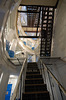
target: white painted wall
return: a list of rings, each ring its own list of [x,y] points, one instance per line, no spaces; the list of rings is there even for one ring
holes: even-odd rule
[[[62,57],[65,61],[66,59],[66,0],[60,0],[59,4],[57,9],[55,22],[54,31],[54,36],[53,43],[54,41],[53,45],[53,49],[52,56]]]
[[[32,57],[32,62],[36,62],[36,56],[35,53]]]
[[[22,0],[21,3],[27,5],[38,5],[51,6],[55,6],[57,1],[58,0]]]

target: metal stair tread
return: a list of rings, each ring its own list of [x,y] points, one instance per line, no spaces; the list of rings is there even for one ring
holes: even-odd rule
[[[25,75],[28,76],[32,75],[31,76],[33,75],[34,76],[37,75],[35,76],[39,75],[38,76],[42,74],[27,74]]]
[[[24,86],[38,86],[41,85],[39,86],[43,85],[47,85],[45,84],[27,84]]]
[[[25,92],[22,94],[38,94],[49,93],[48,91],[39,91],[35,92]]]
[[[27,79],[27,78],[24,80],[44,80],[41,78],[37,78]]]

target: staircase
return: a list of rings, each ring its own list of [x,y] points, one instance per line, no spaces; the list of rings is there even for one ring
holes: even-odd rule
[[[40,52],[40,56],[50,56],[51,54],[51,47],[52,37],[53,27],[54,13],[54,8],[50,7],[43,7],[42,10],[42,19],[41,32],[41,45]]]
[[[25,91],[22,96],[22,100],[50,100],[49,91],[48,93],[47,88],[46,84],[44,84],[42,77],[42,75],[41,75],[37,65],[37,63],[28,63],[26,75],[25,84]]]

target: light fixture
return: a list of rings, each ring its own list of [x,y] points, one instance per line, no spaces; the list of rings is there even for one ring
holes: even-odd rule
[[[19,51],[15,53],[16,55],[22,52],[23,51]]]

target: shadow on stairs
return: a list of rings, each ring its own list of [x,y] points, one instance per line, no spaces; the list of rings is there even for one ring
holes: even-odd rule
[[[40,71],[39,71],[37,63],[28,63],[26,75],[25,84],[25,91],[22,96],[22,100],[50,100],[49,91],[48,93],[47,88],[46,84],[44,84],[42,77],[42,75],[40,75]]]

